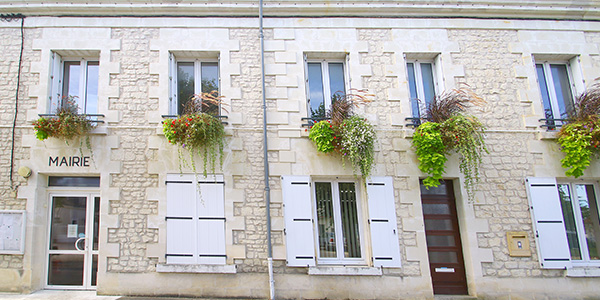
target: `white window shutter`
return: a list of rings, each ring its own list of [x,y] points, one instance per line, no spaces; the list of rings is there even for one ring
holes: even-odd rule
[[[562,210],[555,178],[530,177],[526,179],[528,195],[533,221],[540,260],[542,268],[553,269],[563,269],[571,266],[570,255],[566,232],[563,220]]]
[[[313,219],[312,212],[310,180],[309,176],[282,176],[282,190],[284,206],[284,212],[286,243],[287,265],[300,267],[315,266],[315,250],[313,228]]]
[[[198,255],[200,264],[226,264],[225,220],[224,205],[224,184],[222,175],[216,177],[216,181],[199,181],[200,191],[197,204],[198,210]]]
[[[170,178],[167,176],[167,213],[166,217],[167,229],[167,241],[166,260],[168,264],[196,264],[196,258],[193,253],[196,253],[194,236],[192,235],[195,231],[194,213],[196,197],[195,185],[193,181],[179,178]]]
[[[369,215],[369,220],[371,232],[373,266],[377,267],[401,267],[400,253],[395,208],[393,181],[392,177],[371,177],[367,184],[367,188]]]
[[[169,91],[169,114],[177,115],[177,80],[176,76],[177,72],[176,60],[173,53],[169,53]]]
[[[57,109],[61,104],[62,90],[62,60],[61,56],[54,52],[52,52],[51,81],[50,93],[49,100],[49,108],[48,113],[55,113]]]

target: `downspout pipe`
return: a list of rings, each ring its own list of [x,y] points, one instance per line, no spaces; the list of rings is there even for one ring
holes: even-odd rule
[[[273,256],[272,252],[271,229],[270,200],[269,166],[267,142],[267,110],[266,99],[265,76],[264,49],[263,13],[263,0],[259,0],[259,29],[260,43],[261,65],[262,102],[263,114],[263,139],[264,161],[264,176],[265,188],[264,188],[266,200],[266,218],[268,254],[269,293],[270,291],[269,299],[274,300],[275,298],[274,280],[273,271]]]

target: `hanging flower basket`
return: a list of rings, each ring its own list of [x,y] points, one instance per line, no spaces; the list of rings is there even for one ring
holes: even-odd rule
[[[214,173],[217,166],[221,166],[223,162],[224,139],[225,133],[224,126],[219,118],[209,114],[201,112],[203,106],[208,106],[209,102],[220,104],[220,97],[216,96],[216,91],[209,93],[204,93],[200,96],[196,96],[186,105],[185,114],[177,118],[163,121],[163,131],[169,143],[180,146],[178,149],[180,172],[183,166],[191,166],[194,172],[197,172],[195,157],[196,154],[203,158],[203,175],[206,177],[209,170]],[[183,155],[186,150],[188,155]],[[185,157],[189,156],[189,161]]]
[[[376,142],[376,136],[374,127],[364,118],[353,114],[352,110],[356,106],[370,102],[371,95],[362,90],[355,90],[351,93],[346,95],[338,94],[333,96],[331,109],[327,112],[327,116],[331,119],[317,122],[310,128],[309,139],[314,142],[318,151],[325,153],[329,153],[333,152],[341,156],[344,162],[349,161],[352,166],[355,176],[359,173],[365,178],[370,176],[374,163],[374,146]]]
[[[558,142],[561,147],[561,151],[565,153],[565,157],[561,160],[562,167],[567,169],[565,173],[567,176],[580,177],[591,163],[592,158],[600,156],[600,84],[596,83],[577,98],[574,109],[564,126],[562,126],[558,134]]]
[[[37,120],[33,122],[35,133],[37,139],[43,141],[49,138],[55,138],[64,140],[68,144],[69,141],[85,136],[86,138],[86,146],[91,152],[91,147],[88,133],[95,127],[95,124],[84,115],[78,114],[78,107],[75,100],[75,97],[70,96],[63,98],[62,105],[57,110],[55,116],[45,117],[41,117]]]
[[[425,123],[421,124],[414,132],[412,143],[419,161],[419,169],[429,175],[422,181],[426,188],[439,186],[444,175],[447,159],[447,155],[454,151],[459,154],[459,168],[464,177],[465,187],[469,201],[473,200],[475,186],[479,181],[479,167],[482,162],[482,155],[488,152],[484,140],[484,126],[476,117],[464,114],[466,106],[470,104],[480,104],[484,101],[472,92],[468,90],[454,90],[449,93],[445,93],[438,97],[436,96],[427,108]]]

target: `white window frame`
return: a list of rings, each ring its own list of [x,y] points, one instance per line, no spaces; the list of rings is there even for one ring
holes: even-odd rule
[[[202,90],[201,80],[202,76],[201,67],[203,63],[217,63],[217,80],[219,95],[221,91],[221,81],[220,62],[220,58],[218,57],[214,59],[199,59],[187,58],[177,59],[174,54],[170,53],[170,88],[171,94],[169,98],[169,115],[178,115],[178,108],[179,104],[178,93],[178,79],[177,77],[178,63],[194,63],[194,94],[201,94]],[[219,115],[221,112],[221,107],[219,104]]]
[[[329,63],[341,63],[343,68],[345,93],[347,94],[350,90],[349,81],[350,83],[349,71],[347,65],[348,58],[346,55],[346,59],[309,59],[305,55],[305,68],[307,103],[307,113],[308,117],[311,117],[311,107],[310,103],[312,99],[310,97],[310,89],[308,67],[309,63],[321,63],[321,72],[322,78],[323,92],[325,107],[326,112],[331,106],[332,99],[331,98],[331,87],[329,73]]]
[[[80,114],[88,114],[87,109],[87,89],[88,67],[88,63],[92,62],[100,64],[99,58],[83,58],[67,56],[63,57],[56,52],[52,52],[52,57],[53,61],[51,71],[51,78],[52,84],[49,98],[48,113],[55,113],[58,107],[62,106],[63,91],[65,82],[64,73],[65,62],[79,62],[81,71],[79,81],[79,90],[80,94],[76,95]],[[98,111],[94,112],[89,112],[89,114],[98,114]],[[98,81],[95,85],[99,85]],[[99,102],[98,105],[98,110],[99,108]]]
[[[574,204],[578,203],[577,192],[575,186],[578,185],[592,185],[596,196],[596,203],[600,212],[600,201],[597,182],[587,181],[557,181],[557,190],[559,185],[569,185],[569,188],[572,206],[578,238],[579,246],[581,253],[582,260],[575,260],[571,259],[571,262],[574,267],[579,267],[589,266],[600,267],[600,260],[592,260],[590,259],[588,246],[585,237],[585,231],[583,221],[582,219],[580,206]],[[596,241],[600,244],[600,241]],[[564,219],[564,211],[563,214]]]
[[[424,93],[425,95],[422,73],[421,64],[428,63],[432,65],[432,73],[434,92],[434,98],[439,94],[439,90],[437,76],[436,64],[435,60],[431,59],[406,59],[406,71],[408,88],[410,100],[411,117],[415,118],[417,117],[422,118],[426,117],[425,112],[426,114],[427,104],[424,98]],[[414,68],[415,83],[417,92],[417,99],[419,99],[419,116],[415,116],[414,112],[412,110],[412,103],[413,99],[410,94],[410,84],[409,79],[410,75],[408,72],[408,66],[409,62],[413,64]]]
[[[569,85],[571,90],[571,100],[574,106],[576,102],[576,87],[574,79],[572,72],[572,65],[570,61],[554,61],[550,60],[536,61],[534,59],[534,67],[536,71],[536,77],[538,82],[538,86],[539,92],[542,108],[542,112],[546,112],[545,111],[543,100],[543,92],[541,89],[540,83],[537,72],[537,65],[539,64],[543,66],[544,75],[552,111],[552,117],[555,119],[562,119],[561,114],[559,109],[558,98],[556,94],[555,84],[551,72],[550,65],[565,65],[567,72],[567,77],[569,81]],[[557,120],[556,124],[561,124],[563,123]],[[544,113],[544,118],[546,117]]]
[[[337,178],[333,179],[329,178],[320,178],[311,178],[311,187],[312,203],[314,219],[314,235],[316,250],[316,256],[317,264],[324,265],[366,265],[366,244],[363,213],[363,204],[361,195],[361,186],[359,181],[352,179],[345,180]],[[318,221],[316,198],[316,182],[327,182],[331,183],[332,189],[335,232],[336,238],[336,258],[326,258],[320,256],[319,234]],[[354,183],[357,207],[357,217],[359,232],[360,252],[361,258],[343,258],[344,248],[343,242],[344,238],[341,220],[341,216],[339,192],[339,183]]]

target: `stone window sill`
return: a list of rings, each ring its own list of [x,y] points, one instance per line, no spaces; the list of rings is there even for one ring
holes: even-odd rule
[[[574,267],[572,268],[568,268],[567,271],[566,276],[569,277],[600,277],[600,267]]]
[[[158,264],[155,270],[159,273],[203,273],[226,274],[235,274],[237,271],[236,265],[197,265],[175,264]]]
[[[371,267],[333,266],[329,267],[323,266],[318,266],[316,267],[309,267],[308,274],[311,275],[334,275],[357,276],[381,276],[383,271],[379,268]]]

